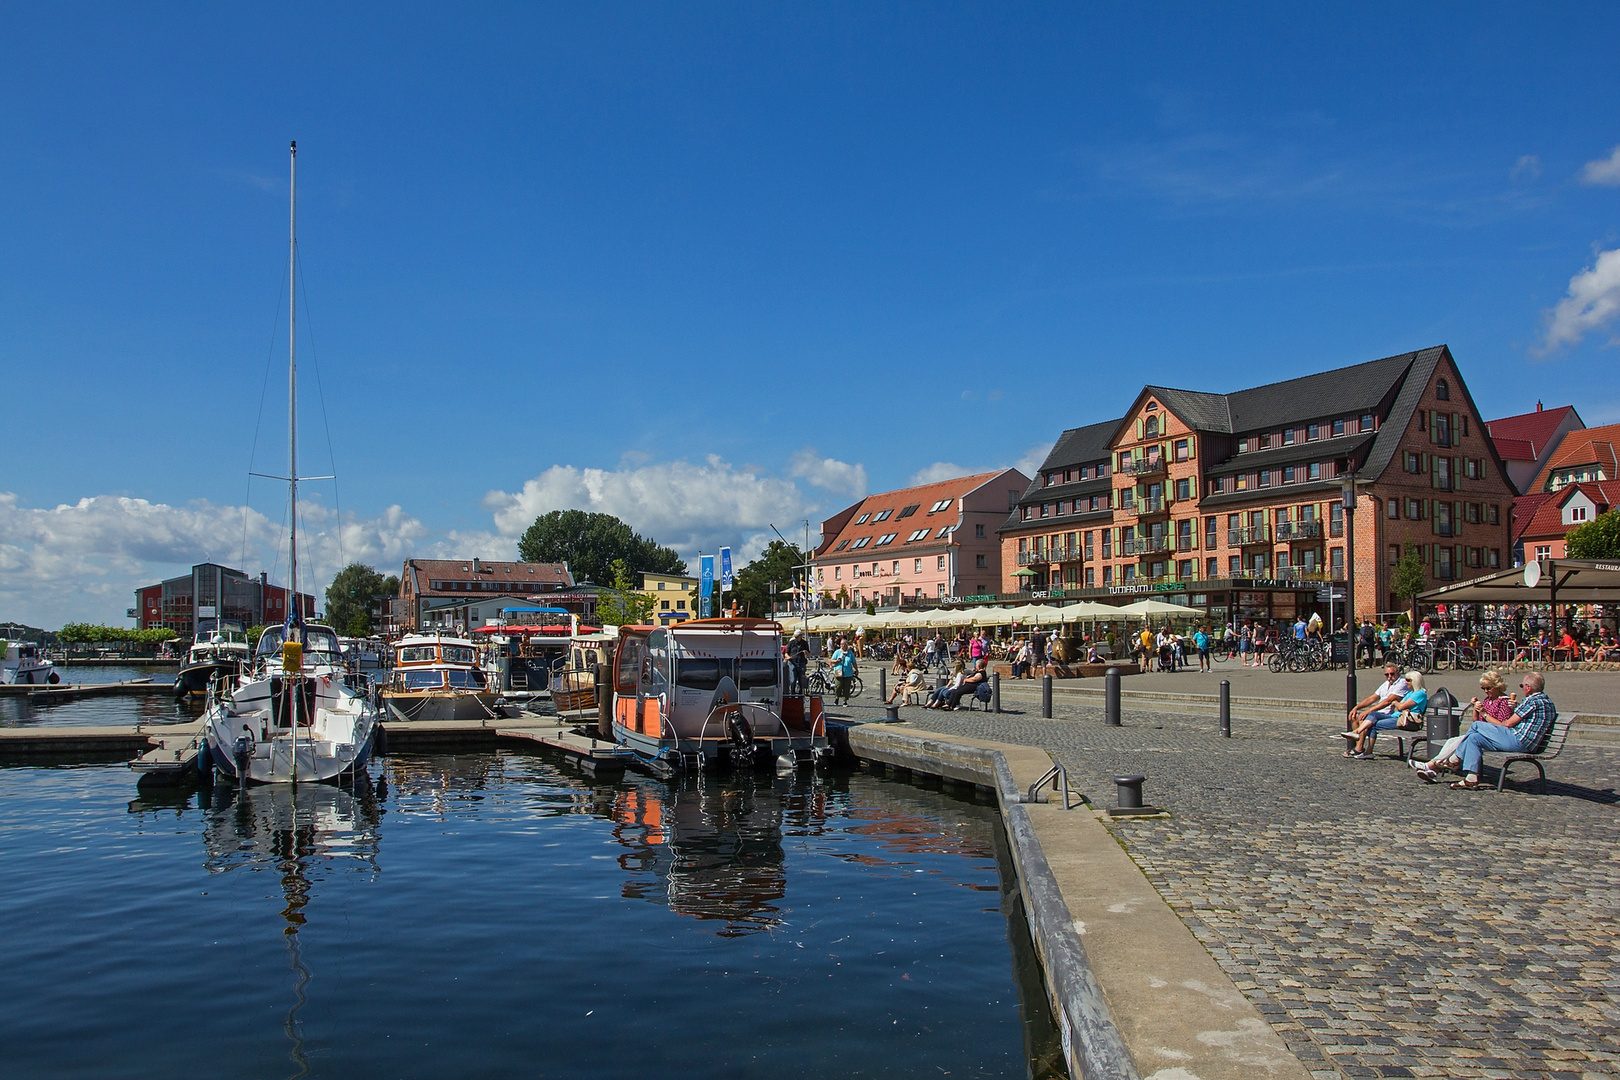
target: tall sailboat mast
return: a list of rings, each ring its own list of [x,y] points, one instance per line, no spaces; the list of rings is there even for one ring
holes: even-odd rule
[[[296,411],[296,224],[296,141],[292,141],[290,149],[289,260],[289,401],[288,472],[290,496],[289,517],[289,601],[292,612],[297,610],[298,581],[296,541],[297,531],[297,434]]]

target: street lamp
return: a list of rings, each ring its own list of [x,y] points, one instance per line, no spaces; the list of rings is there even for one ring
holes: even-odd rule
[[[1358,503],[1357,485],[1371,482],[1358,479],[1353,472],[1341,479],[1342,501],[1345,520],[1346,559],[1345,622],[1347,631],[1348,661],[1346,681],[1346,715],[1354,710],[1359,700],[1356,672],[1356,637],[1358,628],[1354,615],[1354,512]],[[1331,613],[1332,584],[1330,580],[1329,585],[1329,604]]]

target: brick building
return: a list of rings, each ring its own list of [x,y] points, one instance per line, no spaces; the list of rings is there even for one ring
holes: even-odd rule
[[[869,602],[893,606],[902,600],[933,599],[994,594],[1003,577],[1002,548],[995,532],[1030,481],[1014,468],[868,496],[822,523],[822,541],[810,558],[816,592],[836,603],[859,606]]]
[[[475,558],[463,560],[406,559],[401,572],[399,598],[393,606],[394,625],[401,631],[421,629],[429,623],[475,627],[496,616],[500,606],[540,599],[554,606],[573,606],[562,602],[566,596],[577,604],[580,599],[564,591],[573,589],[574,581],[565,563],[494,562]]]
[[[167,628],[188,639],[196,632],[217,629],[221,621],[229,628],[283,623],[287,615],[287,589],[269,583],[265,572],[255,577],[219,564],[207,563],[194,565],[190,573],[135,590],[135,607],[128,611],[140,629]],[[298,597],[303,618],[313,620],[315,612],[315,598],[301,592]]]
[[[1516,564],[1534,558],[1563,558],[1565,533],[1614,507],[1614,495],[1620,491],[1620,424],[1594,428],[1573,430],[1564,435],[1554,451],[1546,455],[1529,489],[1515,500],[1513,508],[1513,558]]]
[[[1510,552],[1509,512],[1515,491],[1448,348],[1441,346],[1226,395],[1146,386],[1123,417],[1065,431],[1002,527],[1002,594],[1096,598],[1135,593],[1182,597],[1217,620],[1242,617],[1289,618],[1327,608],[1335,585],[1346,580],[1346,526],[1341,487],[1353,474],[1363,495],[1354,514],[1356,612],[1394,611],[1405,605],[1388,590],[1393,565],[1409,546],[1420,552],[1433,585],[1500,568]]]

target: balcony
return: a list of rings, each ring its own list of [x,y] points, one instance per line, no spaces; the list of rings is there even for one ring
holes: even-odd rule
[[[1271,531],[1269,526],[1254,526],[1245,528],[1228,530],[1228,546],[1235,547],[1252,546],[1269,544],[1271,540]]]
[[[1035,551],[1019,551],[1017,557],[1018,565],[1022,567],[1039,564],[1045,564],[1049,562],[1045,549]]]
[[[1169,514],[1169,508],[1165,499],[1160,495],[1159,497],[1145,497],[1137,499],[1132,507],[1128,508],[1137,518],[1144,518],[1162,516]]]
[[[1168,536],[1151,537],[1146,537],[1122,540],[1119,545],[1121,555],[1129,557],[1165,553],[1170,552],[1173,548],[1173,539]]]
[[[1151,458],[1134,460],[1122,466],[1118,471],[1119,475],[1142,477],[1163,474],[1167,465],[1162,457]]]
[[[1320,539],[1322,535],[1322,526],[1320,521],[1314,520],[1307,521],[1279,522],[1275,528],[1277,542],[1297,542]]]
[[[1280,567],[1275,572],[1275,579],[1282,580],[1324,583],[1341,582],[1345,580],[1343,569],[1322,566],[1312,567]]]

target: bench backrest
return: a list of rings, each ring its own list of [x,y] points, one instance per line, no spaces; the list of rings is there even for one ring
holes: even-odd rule
[[[1561,715],[1556,716],[1551,726],[1546,744],[1538,756],[1545,759],[1550,759],[1558,756],[1564,745],[1570,724],[1575,720],[1577,714],[1572,714],[1567,718]]]

